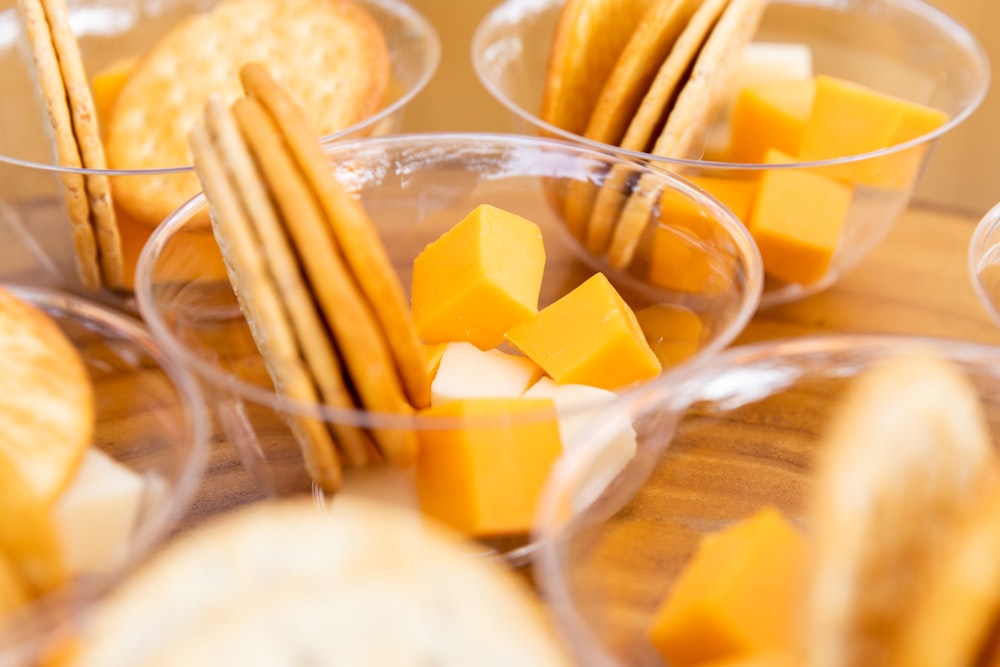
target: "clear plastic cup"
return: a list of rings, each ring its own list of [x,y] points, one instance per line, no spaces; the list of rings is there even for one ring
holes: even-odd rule
[[[120,546],[120,559],[105,571],[74,578],[68,586],[34,602],[15,619],[0,619],[0,664],[35,665],[47,642],[71,625],[151,551],[170,536],[189,505],[202,478],[212,432],[210,411],[196,377],[164,352],[144,327],[134,320],[88,300],[55,290],[8,286],[15,295],[48,314],[79,351],[95,388],[96,424],[93,445],[143,478],[142,497],[127,544]]]
[[[422,249],[480,204],[492,204],[534,221],[541,231],[547,257],[538,308],[544,307],[601,270],[634,309],[660,303],[681,307],[699,316],[702,332],[686,357],[664,371],[664,375],[715,355],[741,331],[756,308],[762,280],[759,256],[743,226],[717,201],[674,176],[566,142],[529,137],[472,133],[405,135],[328,145],[332,170],[366,208],[394,264],[405,293],[409,296],[413,261]],[[185,235],[207,208],[201,196],[182,207],[155,232],[138,264],[137,307],[154,333],[167,349],[205,381],[219,422],[242,461],[263,489],[276,496],[311,491],[298,446],[282,420],[290,414],[316,416],[328,422],[391,429],[487,428],[551,418],[529,412],[516,417],[464,421],[419,415],[412,417],[359,410],[341,410],[289,400],[276,394],[221,265],[218,250],[194,255]],[[647,175],[644,187],[659,197],[666,192],[690,204],[714,222],[716,232],[711,239],[687,239],[686,251],[721,268],[717,280],[700,291],[673,291],[651,284],[641,272],[616,271],[583,252],[558,213],[575,185],[592,182],[613,167],[621,167],[634,176]],[[514,561],[526,557],[524,535],[490,543]],[[648,230],[672,234],[672,230],[651,217]]]
[[[0,87],[5,92],[0,100],[0,224],[9,228],[33,254],[47,281],[73,291],[83,291],[76,270],[68,218],[60,185],[60,173],[68,171],[109,176],[112,190],[122,181],[161,174],[168,178],[191,178],[191,165],[165,164],[161,168],[144,170],[75,170],[56,166],[48,118],[37,86],[24,30],[14,2],[0,5]],[[376,114],[325,139],[329,141],[355,137],[399,132],[407,104],[426,86],[439,65],[440,43],[436,30],[419,12],[406,3],[393,0],[357,0],[382,28],[390,55],[390,80],[387,99]],[[80,44],[84,67],[89,77],[118,60],[140,55],[172,26],[217,4],[213,1],[197,0],[146,1],[122,4],[87,0],[69,4],[69,19]],[[119,212],[118,221],[122,236],[126,272],[130,283],[140,251],[152,230],[150,223],[131,220]],[[97,294],[93,297],[131,307],[131,284],[124,294]]]
[[[572,451],[558,463],[540,500],[535,535],[539,545],[534,566],[535,579],[551,609],[558,628],[582,665],[607,667],[664,665],[649,636],[655,613],[704,536],[712,534],[767,507],[774,508],[809,537],[805,511],[816,455],[832,416],[853,378],[888,358],[915,352],[931,353],[956,363],[975,387],[994,443],[1000,435],[1000,408],[995,400],[1000,390],[1000,348],[959,341],[898,336],[845,335],[799,338],[735,347],[669,383],[654,383],[616,403],[591,420]],[[623,422],[632,423],[638,434],[638,455],[588,510],[570,517],[564,510],[584,485],[603,440]]]
[[[990,66],[982,47],[967,30],[944,13],[921,0],[769,0],[754,42],[804,44],[811,48],[813,73],[834,76],[946,112],[950,120],[930,133],[879,151],[820,161],[757,164],[715,161],[710,150],[705,159],[670,159],[599,143],[548,124],[539,117],[548,57],[562,0],[507,0],[494,8],[480,23],[472,39],[471,58],[480,82],[509,112],[517,131],[573,140],[594,148],[608,150],[690,177],[755,182],[769,170],[812,171],[860,179],[852,188],[837,247],[829,264],[819,276],[777,270],[784,259],[762,250],[767,277],[761,306],[797,300],[820,291],[835,283],[885,237],[891,226],[908,205],[919,178],[937,142],[972,113],[985,97],[990,81]],[[812,216],[824,201],[815,201],[805,210],[796,209],[798,216]]]

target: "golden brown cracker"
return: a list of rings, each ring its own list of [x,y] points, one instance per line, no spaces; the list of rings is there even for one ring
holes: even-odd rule
[[[698,5],[698,0],[658,0],[648,8],[618,59],[602,90],[584,133],[585,137],[604,143],[618,145],[660,68],[670,55],[677,40],[684,30]]]
[[[0,289],[0,391],[0,453],[10,460],[35,496],[49,504],[64,490],[74,476],[82,456],[91,443],[95,426],[95,400],[90,377],[80,353],[59,327],[46,313],[23,301],[8,290]]]
[[[548,60],[540,116],[546,122],[576,134],[582,134],[606,80],[647,8],[653,0],[568,0],[561,9]]]
[[[18,0],[18,8],[25,22],[25,29],[30,45],[39,86],[52,129],[58,166],[78,169],[83,167],[73,128],[66,91],[45,13],[40,0]],[[59,172],[70,224],[78,276],[84,289],[97,290],[101,287],[101,275],[94,231],[90,218],[90,211],[84,178],[80,172]]]
[[[38,597],[61,587],[66,583],[68,574],[51,509],[51,501],[38,495],[21,474],[19,467],[6,456],[6,452],[0,450],[0,527],[0,551],[7,557],[33,597]]]
[[[206,123],[219,150],[230,179],[243,203],[247,218],[260,245],[267,271],[284,303],[286,313],[307,367],[325,404],[338,409],[356,409],[349,390],[345,385],[342,366],[304,280],[294,252],[285,234],[262,177],[247,148],[238,125],[224,102],[216,97],[210,97],[206,105]],[[363,466],[368,462],[369,440],[362,430],[333,421],[330,426],[336,442],[346,461],[353,466]]]
[[[95,105],[76,39],[70,27],[64,0],[41,0],[46,14],[70,109],[75,138],[82,161],[82,167],[103,172],[107,167]],[[125,285],[122,243],[117,225],[108,175],[101,173],[91,173],[84,176],[96,240],[98,257],[104,286],[114,289],[122,289]]]
[[[747,45],[757,31],[765,6],[765,0],[730,0],[700,51],[689,76],[683,86],[667,118],[667,122],[652,149],[654,155],[677,158],[694,158],[694,151],[700,152],[715,110],[724,98]]]
[[[240,95],[238,69],[248,61],[267,62],[277,79],[303,107],[312,126],[323,135],[339,132],[373,114],[381,103],[389,75],[388,50],[380,27],[363,8],[349,1],[309,0],[225,0],[209,12],[190,17],[171,30],[138,62],[115,101],[106,133],[108,163],[114,169],[143,169],[184,166],[191,162],[185,133],[200,115],[210,92],[230,101]],[[154,226],[200,189],[193,173],[136,176],[115,182],[114,197],[131,218]]]
[[[345,190],[334,177],[329,163],[316,136],[294,101],[270,75],[266,67],[260,64],[251,64],[241,69],[241,77],[248,94],[259,101],[269,112],[282,133],[289,149],[323,209],[346,261],[384,333],[404,387],[412,405],[419,409],[430,404],[430,386],[425,372],[426,362],[424,347],[418,336],[398,275],[387,254],[382,241],[362,205]]]
[[[666,123],[652,150],[653,155],[671,158],[691,158],[693,151],[700,149],[717,105],[721,103],[744,50],[758,28],[765,4],[764,0],[729,0],[700,50],[688,77],[667,116]],[[642,233],[651,215],[656,198],[648,196],[648,179],[641,179],[614,226],[608,258],[613,267],[622,268],[630,264]]]
[[[268,183],[315,299],[332,333],[362,405],[368,410],[378,413],[412,414],[413,410],[404,395],[392,358],[374,315],[360,293],[353,277],[346,266],[331,229],[315,196],[301,175],[279,131],[262,105],[253,98],[240,98],[234,102],[233,109],[249,148]],[[376,429],[372,431],[377,447],[391,464],[402,466],[413,464],[417,446],[415,433],[410,428]]]
[[[993,481],[997,460],[977,392],[959,365],[926,352],[912,351],[904,356],[891,357],[855,376],[817,448],[814,480],[807,506],[807,520],[813,528],[814,562],[806,603],[804,647],[808,667],[856,667],[884,664],[901,630],[900,616],[913,605],[920,582],[927,576],[929,555],[953,538],[959,521],[978,503],[987,484]]]
[[[480,549],[423,521],[418,514],[377,501],[339,495],[326,512],[304,499],[257,503],[213,519],[167,544],[99,605],[81,628],[75,667],[127,667],[137,665],[288,665],[308,654],[312,665],[432,664],[441,667],[462,667],[484,663],[522,667],[566,667],[571,664],[542,606],[518,575],[494,559],[479,557]]]
[[[986,648],[1000,614],[1000,485],[994,484],[984,501],[972,510],[953,538],[935,547],[939,555],[918,588],[915,605],[904,615],[904,627],[890,663],[891,667],[948,667],[983,664],[977,661]]]
[[[703,46],[730,0],[705,0],[695,11],[677,38],[668,56],[661,64],[619,144],[623,148],[634,151],[651,151],[656,129],[670,117],[676,99]],[[586,246],[592,253],[604,253],[616,232],[615,228],[628,196],[627,175],[623,169],[612,170],[607,179],[608,186],[597,192],[587,229]],[[629,244],[619,242],[620,246],[631,245],[632,238]],[[676,156],[655,153],[663,157]],[[619,253],[619,262],[625,258]],[[622,232],[617,235],[622,239]]]
[[[234,290],[247,319],[250,329],[278,392],[291,399],[316,404],[318,398],[312,379],[302,360],[289,320],[283,309],[281,297],[267,272],[266,266],[260,252],[260,241],[255,237],[235,187],[228,179],[221,155],[208,130],[199,124],[189,132],[195,168],[213,212],[212,223]],[[316,417],[284,412],[284,418],[300,445],[307,470],[312,478],[326,491],[336,491],[342,482],[342,473],[335,450],[335,445],[324,422]]]

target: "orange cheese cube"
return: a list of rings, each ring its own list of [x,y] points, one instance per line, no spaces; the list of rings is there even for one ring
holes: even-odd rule
[[[118,59],[94,75],[91,88],[98,120],[102,123],[106,123],[110,117],[111,111],[120,91],[131,73],[138,58],[134,56]]]
[[[810,117],[816,86],[813,78],[765,82],[745,88],[738,94],[731,117],[730,154],[735,161],[753,163],[761,162],[767,149],[773,147],[791,155],[799,154],[807,122]]]
[[[417,330],[426,343],[468,341],[483,349],[493,348],[503,342],[504,334],[511,326],[536,314],[545,260],[541,231],[536,224],[524,218],[489,205],[481,205],[423,250],[414,262],[412,281],[412,308]]]
[[[667,289],[692,293],[716,294],[725,289],[731,278],[735,257],[725,242],[726,237],[717,221],[693,201],[677,191],[668,189],[661,198],[661,224],[654,231],[649,260],[647,279],[654,285]],[[727,178],[700,176],[687,176],[688,180],[710,193],[742,220],[746,219],[754,197],[756,182],[748,178]]]
[[[761,176],[756,198],[748,222],[748,227],[760,250],[765,270],[771,276],[787,282],[808,285],[816,282],[827,274],[840,241],[844,224],[853,195],[851,187],[811,170],[801,169],[776,169],[765,171]],[[779,163],[787,161],[787,157],[771,149],[765,156],[765,160]]]
[[[818,76],[812,110],[803,135],[799,158],[808,161],[850,156],[876,151],[926,134],[947,121],[947,116],[944,112],[878,92],[858,84],[827,76]],[[893,160],[877,158],[863,161],[825,167],[827,175],[855,183],[863,183],[879,186],[899,180],[892,175]],[[923,153],[918,151],[920,159]]]
[[[796,633],[795,620],[801,605],[808,566],[808,545],[799,532],[785,521],[777,509],[767,508],[748,518],[704,539],[657,611],[650,632],[650,639],[668,664],[679,667],[762,652],[791,649]]]
[[[417,487],[422,511],[428,516],[473,537],[524,533],[530,531],[539,497],[552,466],[561,454],[562,450],[554,402],[550,399],[519,399],[461,399],[426,408],[421,414],[426,417],[451,419],[440,427],[430,426],[419,431],[420,446],[416,466]]]
[[[540,311],[537,315],[514,326],[506,334],[507,340],[537,364],[559,384],[584,384],[612,390],[655,377],[661,372],[661,365],[648,344],[633,312],[604,275],[597,273],[569,293]]]
[[[695,355],[699,349],[703,328],[701,319],[695,312],[682,306],[663,303],[657,303],[635,312],[636,318],[651,348],[664,368],[677,364]]]

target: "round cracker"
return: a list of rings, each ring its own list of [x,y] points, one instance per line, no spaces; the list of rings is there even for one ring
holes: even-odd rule
[[[684,84],[667,118],[667,122],[652,149],[654,155],[677,158],[688,158],[695,147],[700,145],[714,116],[713,112],[723,100],[742,57],[745,48],[757,31],[765,6],[765,0],[730,0],[700,51],[690,75]]]
[[[106,171],[107,165],[100,133],[95,105],[76,39],[70,26],[64,0],[42,0],[71,111],[74,136],[80,153],[83,168]],[[125,285],[123,250],[111,197],[109,177],[102,173],[86,174],[84,179],[96,236],[98,258],[104,286],[120,290]]]
[[[412,414],[414,410],[404,396],[391,354],[371,308],[360,293],[355,280],[345,263],[331,228],[314,194],[303,179],[278,130],[262,105],[253,98],[240,98],[233,103],[233,110],[246,142],[269,186],[312,293],[333,336],[354,388],[364,408],[377,413]],[[411,428],[373,429],[375,444],[390,463],[404,467],[412,464],[415,459],[417,444],[415,432]]]
[[[908,614],[891,664],[909,667],[950,667],[992,663],[978,663],[1000,612],[1000,485],[995,484],[981,505],[974,508],[953,539],[939,545],[940,556],[927,574],[917,593],[915,604]]]
[[[427,363],[424,347],[419,337],[396,270],[390,260],[380,237],[362,205],[347,192],[334,177],[329,163],[316,136],[294,101],[270,75],[266,67],[258,63],[248,65],[241,70],[241,78],[248,94],[258,100],[268,111],[283,135],[291,153],[319,201],[333,229],[338,244],[350,269],[384,333],[408,397],[415,409],[430,405],[430,385],[426,371]]]
[[[997,462],[977,393],[957,365],[930,355],[911,355],[889,359],[857,376],[830,424],[824,440],[819,444],[814,484],[808,514],[814,545],[814,565],[806,603],[804,642],[806,665],[848,667],[884,664],[900,632],[902,613],[913,605],[920,582],[927,575],[929,555],[953,538],[957,522],[981,499],[984,487],[992,478]]]
[[[700,50],[689,75],[667,117],[666,123],[651,152],[659,157],[688,158],[692,150],[702,142],[713,114],[713,110],[723,99],[745,48],[756,32],[765,6],[764,0],[729,0]],[[646,184],[641,183],[624,207],[615,225],[608,254],[610,264],[616,268],[623,268],[630,263],[652,212],[654,197],[648,196]],[[712,7],[717,0],[708,0],[701,8]],[[698,12],[692,20],[692,26],[700,16]]]
[[[18,8],[25,22],[25,29],[33,57],[35,72],[52,129],[57,162],[61,167],[82,168],[82,161],[73,128],[66,91],[45,13],[40,0],[18,0]],[[89,290],[98,290],[102,284],[94,231],[91,223],[84,176],[77,172],[59,172],[59,178],[62,185],[76,259],[77,273],[83,287]]]
[[[269,274],[282,297],[289,320],[303,354],[303,358],[325,404],[342,409],[357,408],[344,381],[342,367],[304,280],[292,249],[269,197],[262,177],[244,142],[239,128],[228,107],[218,97],[211,97],[206,106],[206,122],[238,194],[243,200],[248,222],[252,227]],[[339,448],[350,465],[363,466],[367,463],[370,440],[362,430],[335,422],[330,427]]]
[[[277,392],[293,400],[317,403],[318,397],[308,370],[304,364],[281,298],[270,276],[260,250],[260,241],[255,236],[236,189],[228,179],[220,152],[207,129],[197,124],[191,131],[191,144],[197,173],[212,209],[212,226],[234,290]],[[302,450],[307,470],[314,481],[327,491],[336,491],[341,484],[342,474],[332,438],[324,422],[318,418],[286,412],[283,416]]]
[[[0,453],[9,458],[22,475],[31,491],[45,502],[51,502],[68,484],[93,437],[95,425],[95,401],[90,376],[79,352],[55,322],[44,312],[21,300],[7,290],[0,289],[0,391]]]
[[[660,0],[649,7],[617,61],[601,92],[593,112],[589,119],[584,135],[596,141],[618,145],[662,65],[666,61],[679,37],[689,25],[689,21],[699,4],[698,0]]]
[[[648,6],[656,0],[567,0],[560,12],[548,60],[540,116],[546,122],[576,134],[582,134],[605,82]]]
[[[349,1],[312,0],[227,0],[208,13],[193,16],[170,31],[138,62],[113,105],[106,131],[108,163],[114,169],[144,169],[182,166],[192,163],[185,133],[200,116],[210,92],[232,101],[241,93],[237,70],[247,61],[267,62],[279,81],[304,108],[312,126],[324,135],[341,131],[373,114],[381,104],[389,75],[389,55],[381,29],[364,9]],[[133,220],[154,226],[200,189],[192,173],[136,176],[117,180],[114,185],[115,200]]]
[[[218,518],[170,543],[100,604],[81,629],[81,650],[72,664],[79,666],[122,667],[137,664],[292,664],[306,655],[311,665],[395,664],[561,666],[570,664],[563,647],[555,640],[545,613],[520,579],[497,562],[476,556],[476,551],[451,533],[426,524],[418,515],[375,502],[339,497],[329,512],[318,511],[309,501],[260,502]]]
[[[654,142],[654,133],[666,117],[668,122],[686,74],[692,71],[693,64],[727,6],[728,0],[704,0],[690,18],[677,38],[667,58],[661,63],[653,81],[644,95],[641,103],[629,122],[627,129],[619,144],[623,148],[634,151],[650,151]],[[618,236],[618,246],[615,251],[615,266],[626,266],[632,258],[622,251],[630,245],[633,249],[639,240],[633,236],[638,228],[637,218],[630,218],[624,232],[615,231],[622,211],[627,205],[627,174],[625,169],[614,169],[607,179],[607,185],[597,193],[587,227],[586,246],[592,253],[603,253],[614,236]],[[661,152],[654,154],[666,157],[676,157]],[[633,203],[632,214],[637,211]]]

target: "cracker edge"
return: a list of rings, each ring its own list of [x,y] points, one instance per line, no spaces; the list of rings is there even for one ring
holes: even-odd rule
[[[80,169],[82,165],[79,149],[73,132],[66,92],[47,20],[40,0],[18,0],[18,7],[23,18],[35,66],[35,72],[51,125],[56,151],[56,159],[59,166]],[[86,290],[95,291],[100,290],[101,280],[94,229],[90,219],[90,212],[83,175],[77,172],[60,172],[59,177],[63,187],[64,201],[70,221],[78,277]]]
[[[236,194],[243,202],[251,235],[258,240],[261,259],[283,300],[284,307],[307,369],[325,404],[340,409],[357,409],[349,390],[344,383],[342,366],[303,278],[294,253],[274,206],[266,190],[264,180],[248,149],[240,129],[232,113],[221,99],[213,96],[206,103],[206,124],[215,142]],[[363,431],[343,424],[331,423],[330,427],[335,441],[349,465],[360,467],[367,464],[370,441]]]
[[[188,133],[196,170],[213,210],[211,221],[235,293],[246,316],[251,330],[278,391],[292,399],[317,403],[316,392],[306,370],[302,365],[290,326],[282,310],[280,298],[268,276],[264,273],[263,262],[257,253],[255,240],[246,236],[250,228],[237,194],[227,178],[224,165],[209,130],[197,123]],[[317,418],[285,413],[283,417],[299,443],[309,475],[326,491],[336,491],[342,483],[342,471],[336,457],[334,444],[323,422]]]
[[[289,94],[272,78],[264,65],[252,63],[242,67],[240,74],[244,89],[266,109],[283,135],[290,152],[316,196],[332,228],[337,243],[360,288],[380,325],[410,402],[416,409],[430,405],[430,386],[426,371],[426,354],[417,332],[395,268],[391,262],[380,237],[362,205],[343,188],[333,175],[330,164],[306,118]]]
[[[108,169],[98,125],[95,105],[76,38],[71,29],[64,0],[41,0],[48,22],[65,89],[68,97],[75,139],[85,168],[102,171]],[[124,288],[124,264],[122,242],[113,205],[109,177],[104,173],[93,173],[84,176],[96,239],[98,258],[105,286],[117,290]]]
[[[261,104],[253,98],[243,97],[233,103],[234,114],[274,196],[282,218],[288,225],[287,232],[298,255],[311,291],[333,335],[360,401],[368,411],[412,415],[414,409],[405,398],[394,362],[370,308],[361,294],[337,247],[333,234],[316,198],[299,172],[279,130]],[[404,468],[415,461],[417,445],[416,434],[411,428],[371,428],[376,445],[390,463]]]

